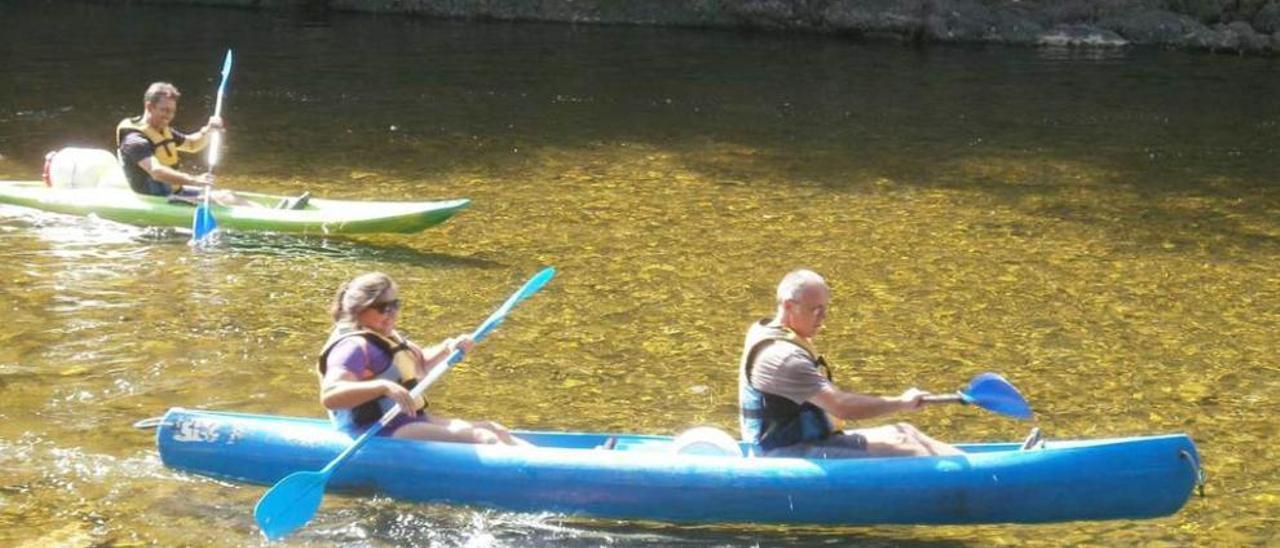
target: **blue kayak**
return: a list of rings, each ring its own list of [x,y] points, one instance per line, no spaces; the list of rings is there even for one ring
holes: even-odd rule
[[[374,438],[333,474],[328,491],[382,495],[408,501],[449,503],[516,511],[696,523],[828,524],[832,525],[1022,523],[1159,517],[1174,513],[1184,505],[1199,480],[1199,456],[1192,441],[1183,434],[1096,440],[1049,440],[1039,447],[1023,451],[1017,443],[966,444],[960,456],[825,460],[676,453],[672,437],[587,433],[517,432],[538,447],[522,448]],[[175,407],[162,418],[157,435],[159,454],[168,467],[222,479],[270,485],[294,471],[320,469],[353,441],[323,420],[181,409]]]

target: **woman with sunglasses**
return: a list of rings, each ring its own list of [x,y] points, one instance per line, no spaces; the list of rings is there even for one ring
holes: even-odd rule
[[[442,363],[454,350],[470,351],[474,343],[467,334],[449,339],[425,350],[403,338],[395,329],[400,304],[395,283],[386,274],[374,272],[361,275],[341,286],[337,291],[331,311],[335,325],[321,353],[318,366],[321,379],[321,403],[328,409],[335,426],[355,437],[379,420],[383,414],[397,405],[404,410],[378,433],[383,436],[469,443],[523,445],[527,443],[512,436],[506,428],[494,422],[472,422],[430,415],[425,412],[425,399],[411,397],[410,390],[431,368]]]

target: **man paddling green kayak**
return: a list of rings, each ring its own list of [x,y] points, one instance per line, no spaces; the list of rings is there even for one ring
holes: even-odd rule
[[[144,94],[144,111],[142,115],[124,119],[116,127],[117,152],[126,178],[132,190],[136,193],[195,203],[202,187],[211,187],[215,181],[212,173],[193,175],[179,171],[180,153],[196,153],[207,147],[212,133],[223,129],[223,121],[219,115],[211,116],[204,127],[189,134],[173,128],[171,124],[177,112],[180,93],[172,83],[156,82],[150,85]],[[263,205],[240,196],[228,190],[212,192],[211,197],[221,205],[231,206],[264,207]],[[299,198],[283,202],[276,207],[300,210],[306,206],[308,194]]]
[[[195,203],[201,188],[211,186],[214,181],[213,174],[191,175],[178,170],[179,152],[196,153],[207,147],[211,133],[223,129],[221,116],[211,116],[204,127],[190,134],[178,130],[170,125],[176,115],[180,93],[175,85],[165,82],[154,82],[144,92],[144,111],[142,115],[124,119],[116,125],[116,139],[119,159],[130,187],[135,193],[158,196]],[[218,192],[214,200],[229,205],[248,205],[247,201],[239,199],[229,192]]]

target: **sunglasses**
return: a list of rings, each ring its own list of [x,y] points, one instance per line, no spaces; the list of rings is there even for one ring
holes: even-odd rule
[[[400,308],[400,299],[392,299],[394,300],[384,302],[371,304],[369,308],[377,311],[383,314],[389,314],[397,312]]]

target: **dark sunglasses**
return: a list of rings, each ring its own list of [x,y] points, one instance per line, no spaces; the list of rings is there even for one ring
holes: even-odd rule
[[[400,309],[400,299],[392,299],[394,300],[384,302],[371,304],[369,308],[377,311],[383,314],[388,314],[396,312]]]

